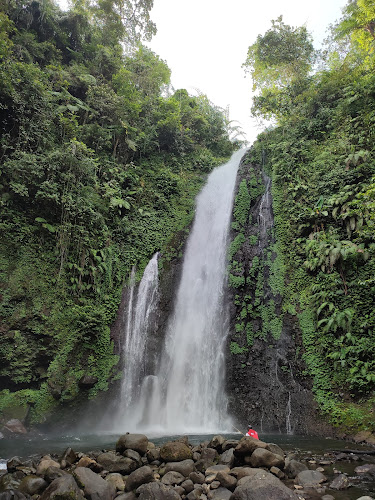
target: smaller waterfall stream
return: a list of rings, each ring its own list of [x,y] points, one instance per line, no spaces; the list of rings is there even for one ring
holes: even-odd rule
[[[157,306],[158,300],[158,254],[156,253],[147,265],[135,297],[135,269],[132,270],[130,281],[130,288],[129,301],[126,320],[125,324],[124,341],[122,348],[125,365],[123,371],[123,378],[121,388],[119,409],[117,417],[117,426],[122,426],[125,418],[129,426],[134,426],[140,417],[140,386],[145,385],[145,366],[147,350],[146,346],[147,342],[147,337],[151,327],[152,318]]]

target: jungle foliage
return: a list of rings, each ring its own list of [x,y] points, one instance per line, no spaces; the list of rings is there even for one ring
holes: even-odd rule
[[[153,0],[73,0],[70,11],[62,12],[52,0],[1,0],[0,5],[0,196],[1,216],[0,277],[1,295],[0,383],[3,390],[1,407],[31,405],[30,421],[40,421],[57,402],[71,401],[81,394],[79,382],[85,374],[97,383],[87,391],[90,397],[107,388],[109,379],[115,377],[117,358],[108,332],[119,305],[122,286],[133,265],[141,272],[154,251],[162,251],[163,262],[175,255],[175,234],[182,234],[193,218],[194,197],[208,172],[239,146],[229,140],[229,123],[224,112],[212,104],[205,95],[191,96],[183,89],[175,90],[170,87],[170,71],[166,63],[140,42],[149,39],[156,30],[149,16]]]
[[[304,30],[273,23],[272,29],[264,37],[260,36],[250,52],[256,56],[245,63],[249,71],[254,74],[259,91],[254,101],[253,114],[273,120],[274,125],[260,135],[249,156],[260,164],[266,157],[266,169],[272,178],[276,232],[282,256],[285,281],[283,288],[284,310],[295,311],[299,319],[303,337],[304,357],[309,375],[313,377],[315,395],[322,411],[328,415],[332,423],[353,428],[375,428],[375,420],[373,412],[375,381],[375,312],[374,308],[375,286],[375,234],[374,230],[375,208],[375,84],[375,3],[371,0],[350,1],[343,11],[343,17],[333,29],[326,50],[314,56],[316,66],[304,66],[303,71],[289,72],[289,80],[281,85],[262,85],[258,73],[267,61],[267,74],[277,73],[280,59],[270,57],[278,52],[269,34],[289,40],[293,32],[295,46],[285,45],[290,53],[312,54],[307,50],[308,36],[300,37]],[[266,38],[272,42],[267,45],[268,56],[256,51]],[[307,64],[307,57],[301,60]]]

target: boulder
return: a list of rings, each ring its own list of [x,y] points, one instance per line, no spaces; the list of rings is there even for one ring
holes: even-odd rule
[[[97,458],[97,462],[104,467],[104,469],[110,472],[119,472],[125,474],[129,474],[137,468],[138,464],[133,460],[129,458],[118,455],[112,452],[106,452],[101,454]]]
[[[61,468],[51,466],[46,469],[44,473],[44,479],[49,483],[53,482],[56,479],[68,474],[67,472],[60,469]]]
[[[222,453],[224,454],[220,455],[219,464],[227,465],[230,469],[233,466],[235,458],[234,455],[234,450],[235,449],[231,448]]]
[[[53,467],[59,469],[60,469],[60,464],[54,460],[50,458],[45,457],[44,459],[43,457],[37,467],[36,474],[39,476],[44,476],[44,475],[46,471],[49,467]]]
[[[165,474],[161,480],[162,483],[166,485],[171,486],[180,485],[185,479],[185,477],[180,473],[176,471],[170,471]]]
[[[39,500],[85,500],[76,482],[71,474],[66,474],[61,477],[54,480],[41,495]]]
[[[143,484],[135,491],[138,496],[138,500],[181,500],[180,495],[171,487],[163,484],[159,482],[151,482],[153,483]]]
[[[308,469],[308,467],[304,464],[294,459],[287,459],[285,463],[284,473],[290,478],[295,478],[298,474],[298,473]]]
[[[98,463],[94,460],[87,456],[82,456],[79,460],[77,464],[77,467],[85,467],[89,468],[95,472],[100,472],[103,470],[103,466]]]
[[[73,473],[76,480],[78,484],[84,491],[85,497],[91,500],[113,500],[116,494],[116,488],[110,482],[106,481],[101,477],[90,469],[82,467],[77,467]]]
[[[194,471],[195,467],[194,465],[194,461],[192,459],[188,459],[178,462],[170,462],[165,465],[165,472],[167,473],[171,471],[175,471],[178,472],[184,476],[185,478],[189,476],[190,473]]]
[[[25,496],[22,492],[13,490],[11,489],[12,490],[7,490],[3,492],[0,492],[0,500],[29,500],[31,497],[28,495]]]
[[[237,484],[237,479],[233,476],[223,471],[219,471],[216,476],[216,480],[220,482],[221,485],[225,488],[229,490],[234,491],[235,488]]]
[[[208,493],[208,499],[213,500],[230,500],[232,495],[231,491],[223,487],[219,487],[219,488],[213,490]]]
[[[18,467],[22,467],[24,465],[20,458],[18,456],[14,456],[16,457],[13,457],[7,461],[7,468],[8,472],[14,472],[16,471]]]
[[[20,484],[25,475],[19,471],[11,473],[9,473],[5,474],[0,477],[0,491],[11,490],[18,490]]]
[[[189,459],[192,459],[192,453],[189,447],[184,443],[177,441],[171,441],[173,442],[168,442],[163,445],[160,450],[160,456],[163,461],[168,462],[178,462]]]
[[[295,483],[300,485],[304,488],[307,487],[312,488],[316,488],[320,486],[320,484],[326,480],[326,477],[322,473],[315,470],[307,470],[299,472],[295,479]]]
[[[141,434],[127,434],[120,436],[116,444],[116,451],[122,454],[125,450],[129,449],[133,450],[137,452],[143,456],[147,452],[148,446],[148,439],[145,435]]]
[[[277,445],[273,443],[268,443],[266,447],[267,450],[273,453],[282,457],[285,455],[283,450]]]
[[[126,492],[128,493],[123,493],[117,496],[116,499],[117,500],[136,500],[137,498],[135,493],[133,492]]]
[[[140,486],[146,483],[153,482],[154,480],[153,470],[147,466],[143,466],[136,470],[130,474],[126,481],[125,487],[125,491],[131,491],[136,490]]]
[[[222,448],[223,443],[224,445],[225,439],[224,437],[220,435],[215,435],[211,440],[209,444],[209,448],[213,448],[220,452],[221,452]]]
[[[337,490],[343,490],[348,489],[351,485],[348,478],[345,474],[340,474],[330,483],[329,487],[332,489]]]
[[[227,440],[223,443],[222,448],[222,452],[226,451],[229,449],[233,448],[233,449],[239,444],[239,440]]]
[[[266,449],[260,448],[255,449],[250,458],[250,463],[252,467],[265,467],[269,469],[272,467],[284,468],[285,463],[284,458],[271,452]]]
[[[64,452],[61,457],[60,460],[60,462],[64,461],[69,464],[71,465],[75,463],[77,459],[77,454],[71,449],[73,448],[68,447]]]
[[[356,473],[362,476],[365,476],[371,479],[374,479],[375,477],[375,464],[364,464],[364,465],[356,467],[354,470]]]
[[[26,434],[27,432],[26,428],[25,427],[20,420],[16,419],[11,419],[4,424],[4,429],[13,434]]]
[[[255,475],[259,470],[260,469],[255,469],[248,467],[238,467],[231,469],[230,474],[237,478],[238,481],[244,477],[251,476]]]
[[[142,464],[142,459],[140,454],[136,451],[131,449],[126,449],[122,454],[124,457],[132,459],[140,465]]]
[[[221,464],[217,465],[214,465],[207,468],[205,472],[206,477],[209,476],[214,475],[215,479],[218,472],[222,472],[229,473],[230,469],[228,466]]]
[[[194,484],[203,484],[205,480],[205,476],[200,472],[196,471],[193,472],[189,474],[189,479],[191,479]]]
[[[19,486],[19,490],[23,493],[26,493],[30,495],[39,494],[48,487],[48,483],[42,478],[34,475],[29,475],[23,478]]]
[[[181,483],[181,487],[185,490],[185,493],[190,493],[194,488],[194,484],[192,480],[191,479],[187,479]]]
[[[160,448],[152,448],[147,450],[146,456],[149,462],[150,463],[154,461],[159,461],[160,457]]]
[[[265,442],[259,440],[252,437],[247,436],[243,438],[242,438],[236,447],[235,446],[234,452],[235,456],[242,457],[247,455],[251,455],[255,449],[260,448],[265,448],[267,447],[267,443],[263,443]]]
[[[125,487],[125,483],[122,475],[118,473],[111,473],[106,476],[105,480],[113,485],[117,491],[124,491]]]
[[[195,465],[197,470],[202,471],[204,471],[209,467],[213,465],[217,462],[219,456],[216,450],[212,448],[204,448],[201,453],[199,460],[197,461]]]
[[[234,491],[234,492],[230,500],[298,500],[298,495],[283,484],[280,480],[270,473],[262,470],[257,473],[253,476],[244,477],[241,481],[243,481]]]

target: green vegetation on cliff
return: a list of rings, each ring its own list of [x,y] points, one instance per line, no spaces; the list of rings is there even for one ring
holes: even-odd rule
[[[85,376],[92,381],[84,387],[89,398],[108,388],[108,381],[116,375],[117,356],[113,352],[109,329],[117,312],[123,284],[133,264],[141,272],[154,251],[162,250],[164,259],[170,259],[175,251],[174,235],[187,227],[192,220],[195,196],[209,170],[232,152],[234,146],[228,137],[229,124],[224,114],[203,95],[192,97],[184,90],[175,91],[169,87],[170,70],[164,61],[140,43],[140,38],[149,38],[156,29],[148,17],[152,2],[73,2],[69,12],[63,12],[51,1],[11,0],[0,3],[0,179],[1,230],[0,261],[1,313],[0,366],[1,412],[3,408],[31,406],[30,421],[41,421],[52,406],[77,399],[82,389],[78,382]]]
[[[273,119],[275,124],[259,136],[250,154],[252,163],[263,164],[271,177],[277,241],[280,258],[279,269],[285,280],[282,287],[284,311],[297,314],[303,337],[304,358],[318,404],[333,424],[354,428],[375,429],[374,403],[375,375],[375,234],[374,230],[375,210],[375,41],[374,31],[375,7],[372,1],[365,0],[349,3],[344,12],[343,18],[334,29],[326,53],[314,55],[309,35],[304,28],[295,29],[285,25],[280,17],[264,36],[260,36],[249,50],[249,56],[245,64],[254,78],[254,88],[259,91],[252,110],[255,115]],[[310,71],[314,60],[320,70]]]

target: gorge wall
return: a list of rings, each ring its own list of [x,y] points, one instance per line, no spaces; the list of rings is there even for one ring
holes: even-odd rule
[[[227,360],[227,390],[229,397],[229,412],[243,425],[250,424],[264,431],[307,433],[316,431],[317,416],[309,379],[303,375],[304,366],[301,360],[302,341],[296,316],[283,309],[284,274],[282,260],[275,237],[270,178],[264,172],[261,165],[251,162],[251,151],[243,157],[238,173],[236,194],[234,203],[229,256],[229,289],[228,296],[231,306],[231,324]]]

